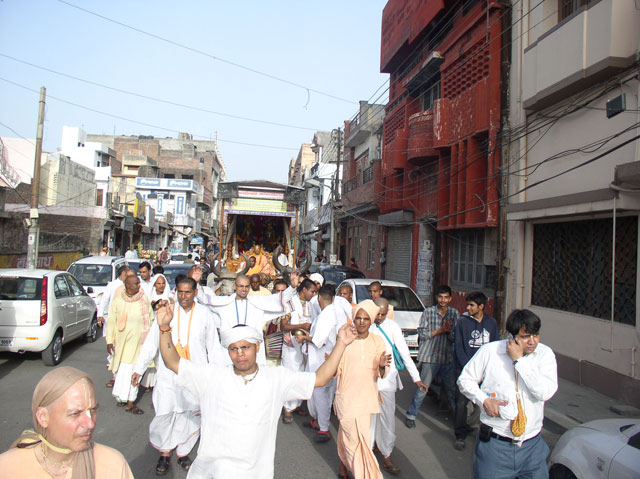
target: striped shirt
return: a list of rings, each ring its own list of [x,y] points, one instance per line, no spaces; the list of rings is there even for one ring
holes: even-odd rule
[[[451,321],[452,331],[454,330],[459,317],[459,313],[457,309],[449,307],[444,317],[439,315],[437,304],[426,309],[423,313],[421,317],[418,329],[420,344],[417,359],[418,362],[424,362],[442,364],[449,364],[453,359],[453,336],[451,333],[447,334],[441,334],[431,337],[432,332],[440,328],[446,320]]]

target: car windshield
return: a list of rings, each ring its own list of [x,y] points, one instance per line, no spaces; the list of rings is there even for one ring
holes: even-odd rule
[[[171,260],[174,261],[183,261],[187,260],[187,254],[172,254],[171,256]]]
[[[2,277],[0,281],[0,299],[5,300],[41,300],[41,294],[42,278]]]
[[[164,265],[164,275],[167,279],[169,286],[171,289],[175,287],[175,281],[177,276],[181,274],[186,276],[190,269],[191,265]]]
[[[412,311],[421,312],[423,311],[423,307],[418,298],[410,288],[406,287],[387,286],[383,285],[383,297],[389,300],[389,303],[393,306],[395,311]],[[358,285],[356,288],[356,297],[359,302],[370,298],[366,285]]]
[[[353,278],[363,278],[366,276],[364,274],[358,271],[344,270],[329,268],[327,268],[321,271],[326,283],[337,285],[346,279]]]
[[[72,274],[83,286],[106,286],[112,279],[112,266],[105,264],[72,264],[69,269],[68,272]]]

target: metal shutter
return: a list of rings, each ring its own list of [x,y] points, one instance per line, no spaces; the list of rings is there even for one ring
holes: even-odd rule
[[[412,233],[412,227],[408,227],[390,227],[388,231],[388,242],[386,260],[386,266],[385,279],[404,283],[410,285],[411,271]]]

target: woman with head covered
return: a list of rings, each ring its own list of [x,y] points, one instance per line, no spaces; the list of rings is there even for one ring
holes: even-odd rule
[[[232,365],[196,364],[179,356],[172,341],[170,324],[173,311],[162,305],[157,320],[161,334],[160,349],[165,365],[178,374],[178,383],[195,396],[199,402],[201,413],[201,439],[197,457],[189,471],[188,479],[234,478],[271,479],[274,473],[274,460],[277,426],[280,414],[285,401],[310,398],[314,387],[325,385],[335,374],[340,359],[346,347],[354,341],[356,334],[354,327],[345,325],[339,332],[337,343],[331,355],[315,373],[293,372],[282,367],[275,367],[258,364],[256,359],[262,344],[262,333],[253,327],[242,324],[222,331],[220,338],[222,346],[227,349]]]
[[[14,442],[9,450],[0,456],[0,477],[13,478],[45,479],[56,478],[91,479],[128,479],[134,477],[124,457],[117,450],[92,442],[92,435],[96,425],[98,403],[93,382],[90,377],[81,371],[70,367],[58,367],[44,376],[37,385],[34,392],[32,404],[33,423],[36,430],[27,430]]]
[[[377,386],[377,378],[385,376],[391,357],[387,355],[384,341],[378,336],[368,332],[380,309],[372,300],[365,300],[354,307],[353,322],[357,332],[357,337],[344,352],[337,371],[337,387],[334,403],[334,408],[340,421],[338,433],[338,454],[340,458],[339,477],[348,478],[347,468],[357,479],[379,479],[383,477],[371,448],[369,438],[373,415],[380,412],[379,397]]]

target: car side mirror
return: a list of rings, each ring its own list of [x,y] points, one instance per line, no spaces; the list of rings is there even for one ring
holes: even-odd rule
[[[92,287],[88,287],[87,289],[87,293],[91,294],[95,292],[94,291]]]

